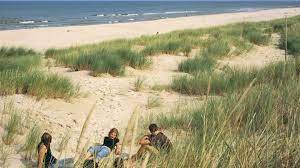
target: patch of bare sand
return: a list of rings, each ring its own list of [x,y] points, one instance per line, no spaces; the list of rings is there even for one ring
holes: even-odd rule
[[[264,46],[256,46],[248,52],[244,54],[237,56],[227,58],[218,61],[219,67],[230,66],[230,67],[243,68],[261,68],[271,63],[272,63],[285,60],[285,51],[281,49],[278,48],[279,40],[280,36],[277,34],[273,34],[271,38],[270,45]]]

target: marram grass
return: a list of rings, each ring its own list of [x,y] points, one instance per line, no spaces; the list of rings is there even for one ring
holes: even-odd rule
[[[26,94],[34,96],[38,98],[62,98],[67,99],[77,94],[78,88],[73,85],[70,80],[64,77],[54,74],[47,74],[38,70],[42,60],[42,56],[30,49],[18,48],[8,48],[2,47],[0,50],[0,95],[22,94]]]
[[[53,74],[45,74],[41,72],[37,71],[31,72],[21,72],[17,70],[13,70],[9,71],[4,71],[0,72],[0,95],[22,94],[26,94],[34,96],[38,98],[61,98],[68,99],[73,96],[75,96],[78,92],[78,88],[73,85],[70,80],[64,77],[60,77],[59,75]]]

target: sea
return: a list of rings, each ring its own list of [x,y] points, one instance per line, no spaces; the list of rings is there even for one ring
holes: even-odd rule
[[[269,9],[282,8],[300,7],[300,1],[287,1],[274,1],[238,2],[234,1],[230,2],[202,1],[0,1],[0,30],[15,29],[26,29],[42,27],[54,27],[74,25],[110,24],[114,24],[128,22],[133,22],[171,18],[189,16],[212,14],[238,12],[249,12]]]

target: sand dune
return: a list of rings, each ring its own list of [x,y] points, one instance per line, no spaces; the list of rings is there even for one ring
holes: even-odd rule
[[[142,114],[147,115],[151,111],[145,107],[149,96],[159,96],[162,100],[162,106],[155,110],[164,112],[171,109],[179,101],[190,100],[195,98],[176,93],[163,91],[158,93],[149,88],[155,84],[169,84],[173,75],[177,75],[182,74],[176,70],[179,63],[187,57],[182,56],[164,55],[152,56],[153,62],[153,67],[146,70],[141,70],[127,69],[131,72],[124,77],[113,77],[109,76],[96,78],[89,75],[89,71],[70,72],[68,68],[56,67],[52,67],[48,69],[44,67],[44,71],[55,73],[68,77],[75,84],[79,84],[81,92],[87,95],[75,98],[70,101],[48,99],[39,101],[32,97],[22,95],[0,96],[0,108],[8,100],[13,100],[18,108],[29,109],[35,120],[42,121],[47,131],[51,132],[54,138],[53,146],[53,152],[57,155],[56,151],[60,138],[65,131],[69,129],[72,136],[66,156],[70,157],[73,156],[82,125],[87,114],[94,103],[97,102],[95,111],[89,124],[84,141],[88,139],[92,142],[102,141],[103,137],[111,127],[118,127],[122,132],[133,110],[137,105],[142,106]],[[44,28],[23,30],[18,30],[0,31],[0,45],[19,46],[23,46],[41,50],[51,47],[66,47],[71,45],[91,43],[115,38],[128,37],[134,37],[146,34],[154,34],[158,31],[162,33],[180,29],[206,27],[238,22],[243,21],[256,21],[269,20],[283,17],[286,12],[291,16],[300,15],[300,8],[291,8],[289,9],[278,9],[255,12],[223,14],[213,15],[198,16],[132,23],[124,23],[109,25],[75,26],[67,27]],[[271,45],[261,47],[257,46],[248,53],[241,56],[220,60],[220,64],[224,65],[244,67],[245,65],[250,66],[261,67],[271,62],[284,59],[284,51],[276,48],[278,42],[278,38],[275,34]],[[134,82],[138,76],[145,77],[145,89],[139,92],[134,92]],[[12,154],[9,163],[12,167],[16,167],[16,161],[21,162],[21,158],[17,158]],[[0,126],[0,133],[4,131]]]
[[[265,21],[284,17],[286,15],[291,16],[300,15],[300,8],[283,8],[281,9],[274,9],[252,12],[232,13],[208,15],[174,18],[151,21],[147,21],[131,23],[106,24],[102,25],[75,26],[61,27],[39,28],[33,29],[11,30],[0,31],[0,46],[22,46],[32,48],[43,51],[48,48],[55,47],[59,48],[68,46],[92,43],[119,38],[128,38],[137,37],[143,35],[149,35],[154,34],[157,32],[163,33],[181,29],[188,29],[205,27],[221,25],[245,21]]]

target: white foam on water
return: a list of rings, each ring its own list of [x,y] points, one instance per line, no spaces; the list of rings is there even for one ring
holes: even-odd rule
[[[24,21],[18,22],[21,24],[34,24],[36,22],[34,21],[28,20],[30,21]]]

